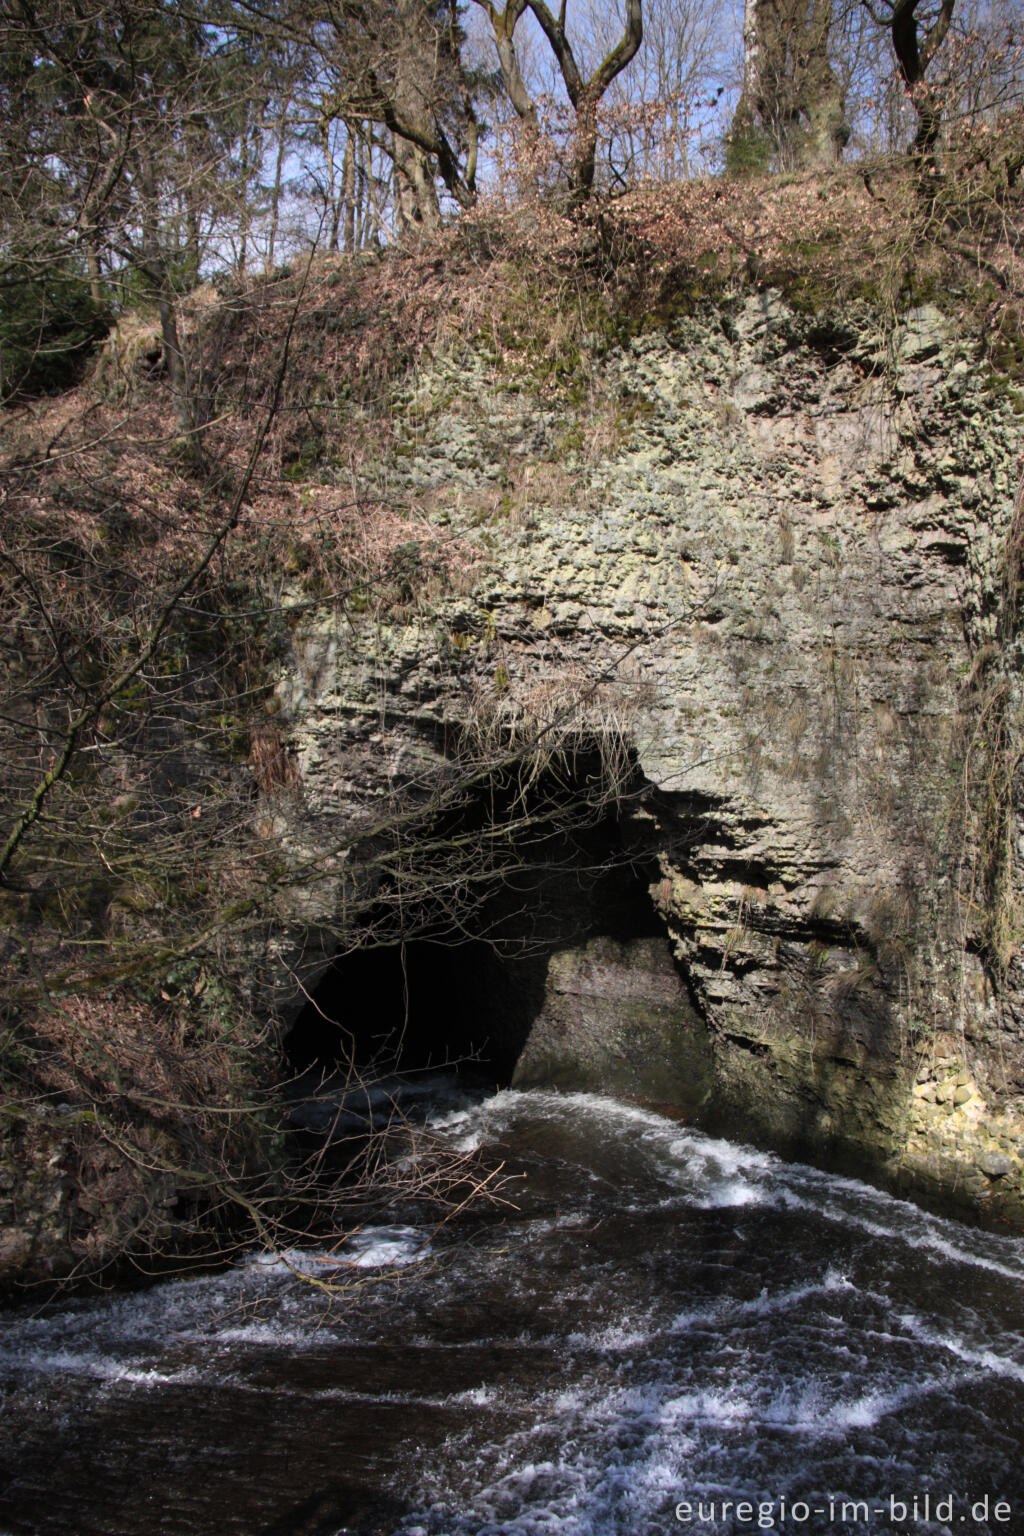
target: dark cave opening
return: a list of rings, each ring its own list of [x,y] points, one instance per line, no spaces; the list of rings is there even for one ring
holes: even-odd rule
[[[497,1015],[516,1015],[529,1009],[528,999],[516,997],[512,967],[493,946],[480,938],[449,942],[442,935],[354,951],[333,961],[300,1014],[286,1044],[290,1062],[295,1072],[331,1072],[351,1062],[358,1070],[415,1072],[447,1067],[468,1075],[492,1079],[496,1087],[508,1083],[515,1060],[510,1062]],[[489,1012],[487,1000],[493,994],[501,1001]]]
[[[436,925],[401,942],[356,949],[337,958],[322,976],[287,1037],[286,1050],[293,1073],[325,1076],[353,1067],[360,1073],[416,1073],[447,1068],[487,1089],[508,1086],[531,1029],[543,1009],[551,956],[603,936],[622,943],[639,938],[667,938],[650,899],[651,861],[640,851],[630,848],[619,817],[612,812],[593,824],[553,837],[539,860],[535,849],[527,867],[518,866],[457,930]]]

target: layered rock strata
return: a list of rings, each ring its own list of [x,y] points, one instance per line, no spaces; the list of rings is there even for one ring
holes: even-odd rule
[[[647,864],[651,900],[672,948],[675,979],[648,940],[625,953],[595,939],[553,956],[543,1005],[519,1077],[643,1094],[745,1137],[1017,1221],[1024,1210],[1024,1019],[1014,940],[1017,830],[1013,774],[987,808],[974,793],[972,773],[990,750],[985,712],[1015,718],[1020,706],[1013,540],[1019,425],[1015,395],[978,362],[978,346],[927,305],[887,330],[868,311],[806,316],[772,292],[741,296],[592,353],[586,391],[555,390],[528,370],[477,349],[437,358],[395,395],[396,445],[380,480],[470,555],[460,590],[426,595],[403,616],[369,622],[322,610],[299,628],[279,694],[305,796],[301,835],[311,845],[340,825],[354,772],[384,789],[443,756],[445,729],[475,713],[499,725],[570,707],[596,738],[627,742],[646,792],[621,807],[621,837]],[[612,1008],[602,1001],[601,970],[635,975]],[[994,884],[986,817],[994,818],[1005,856]],[[1009,942],[992,940],[994,902],[1004,903]]]

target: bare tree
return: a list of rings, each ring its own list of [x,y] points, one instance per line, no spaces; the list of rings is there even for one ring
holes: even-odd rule
[[[955,0],[889,0],[862,0],[873,20],[889,33],[902,82],[915,107],[919,124],[913,145],[917,153],[927,156],[931,154],[937,144],[941,130],[942,110],[938,95],[925,81],[925,75],[948,34],[953,17]]]
[[[719,120],[729,78],[735,73],[735,41],[722,0],[644,0],[644,44],[627,70],[620,74],[609,89],[602,133],[602,154],[608,164],[608,180],[622,187],[643,179],[681,180],[708,166],[708,148],[722,137]],[[607,16],[598,8],[593,13],[594,51],[606,52],[613,40]]]
[[[462,33],[455,5],[448,0],[374,0],[365,4],[345,4],[321,17],[313,33],[327,79],[320,96],[320,117],[324,124],[336,118],[378,125],[387,131],[395,176],[395,203],[399,227],[402,232],[437,229],[441,215],[436,184],[438,177],[456,204],[466,209],[475,202],[478,131],[472,86],[463,69],[461,55]]]
[[[588,76],[581,67],[567,28],[567,4],[563,2],[556,16],[543,0],[508,0],[501,10],[490,0],[476,0],[488,19],[506,90],[530,141],[536,137],[538,121],[536,104],[526,88],[516,52],[515,31],[527,9],[531,12],[548,43],[575,115],[575,142],[572,153],[569,177],[570,191],[582,199],[590,193],[594,183],[598,134],[598,107],[610,84],[625,70],[639,50],[643,37],[643,0],[627,0],[623,33]]]

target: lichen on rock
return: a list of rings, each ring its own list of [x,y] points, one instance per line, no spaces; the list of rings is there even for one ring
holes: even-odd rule
[[[314,822],[340,806],[322,767],[349,752],[370,699],[408,749],[473,705],[507,721],[576,684],[593,732],[614,726],[629,738],[645,793],[620,811],[625,838],[649,860],[652,896],[688,994],[679,1037],[702,1038],[653,1089],[648,1057],[665,1022],[639,1024],[631,1062],[619,1005],[582,1008],[583,979],[598,964],[593,948],[552,959],[546,1005],[520,1066],[521,1080],[615,1086],[693,1106],[708,1122],[801,1155],[838,1162],[907,1189],[950,1197],[1016,1221],[1024,1207],[1024,1167],[1013,1151],[1024,1071],[1017,972],[995,983],[988,957],[965,937],[965,905],[979,833],[964,786],[965,678],[998,629],[1006,542],[1013,521],[1018,425],[1012,402],[973,367],[974,342],[927,304],[888,330],[869,306],[852,302],[828,314],[796,312],[779,293],[747,290],[646,329],[590,360],[590,406],[543,383],[502,388],[510,367],[467,344],[422,366],[414,390],[434,408],[398,437],[387,477],[477,552],[467,589],[424,603],[413,626],[367,626],[361,651],[331,646],[332,619],[321,615],[295,636],[311,686],[282,681]],[[985,1096],[922,1097],[917,1064],[952,1030],[957,1068],[986,1083]]]

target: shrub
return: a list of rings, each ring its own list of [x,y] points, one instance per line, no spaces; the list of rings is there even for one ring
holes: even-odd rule
[[[109,330],[110,314],[93,299],[87,280],[67,266],[41,264],[38,268],[20,265],[9,268],[0,280],[0,400],[57,393],[75,384],[94,346]]]

